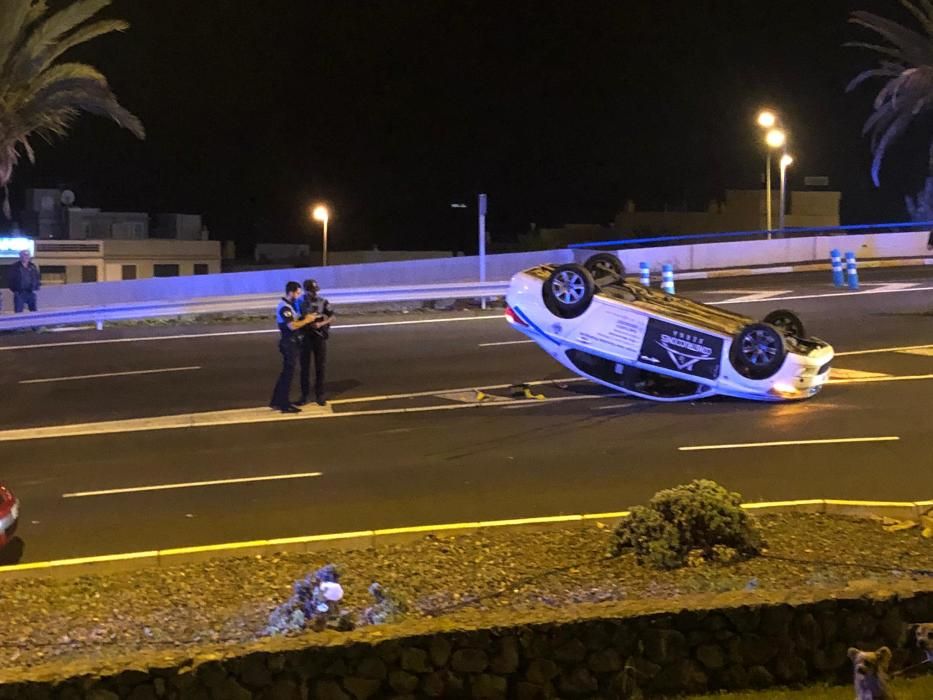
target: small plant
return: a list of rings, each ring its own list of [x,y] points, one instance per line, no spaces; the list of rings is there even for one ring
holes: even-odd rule
[[[266,627],[263,631],[264,635],[286,634],[308,630],[321,631],[327,629],[350,631],[356,627],[350,611],[344,610],[341,604],[344,592],[339,582],[340,575],[336,566],[330,564],[295,582],[291,597],[271,613]],[[402,617],[407,610],[403,602],[391,595],[378,583],[372,583],[368,590],[374,599],[374,604],[364,610],[360,617],[359,625],[373,625],[396,621]]]
[[[638,506],[632,508],[630,516],[617,526],[611,553],[615,557],[627,550],[633,550],[639,562],[663,569],[681,568],[689,563],[696,564],[699,557],[708,562],[728,551],[730,558],[752,556],[760,553],[763,543],[759,531],[741,506],[741,495],[726,490],[711,480],[696,480],[688,484],[657,492],[646,507]]]
[[[374,625],[394,622],[401,618],[407,610],[405,604],[386,591],[378,582],[374,582],[368,589],[375,601],[373,605],[365,609],[362,615],[361,624]]]

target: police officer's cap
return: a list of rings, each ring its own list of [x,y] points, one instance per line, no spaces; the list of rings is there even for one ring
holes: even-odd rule
[[[312,279],[306,279],[303,284],[304,290],[310,292],[316,292],[320,290],[320,287],[316,280]]]

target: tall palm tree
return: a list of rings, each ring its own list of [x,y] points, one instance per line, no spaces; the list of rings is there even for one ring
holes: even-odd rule
[[[900,0],[901,4],[917,19],[922,29],[922,34],[896,22],[865,11],[855,11],[849,21],[877,33],[885,43],[853,42],[847,45],[870,49],[880,55],[879,64],[874,68],[861,72],[849,84],[846,90],[851,91],[869,79],[882,78],[886,80],[874,100],[873,111],[864,126],[863,133],[870,134],[873,157],[871,172],[874,183],[879,185],[879,173],[887,148],[919,115],[933,108],[933,0]],[[930,149],[930,174],[933,175],[933,140]]]
[[[0,0],[0,185],[4,190],[3,212],[9,220],[10,214],[7,186],[22,152],[34,163],[35,155],[31,140],[35,135],[49,142],[54,136],[63,137],[76,117],[83,112],[109,117],[141,139],[146,135],[139,119],[120,105],[103,74],[89,65],[58,60],[70,49],[102,35],[127,29],[129,25],[121,20],[91,20],[112,0],[77,0],[60,10],[50,13],[46,0]]]

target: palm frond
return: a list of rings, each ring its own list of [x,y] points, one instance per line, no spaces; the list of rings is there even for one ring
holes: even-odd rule
[[[918,20],[928,34],[933,35],[933,3],[929,0],[920,0],[920,6],[916,5],[910,0],[901,0],[901,4]]]
[[[907,61],[916,65],[933,62],[933,45],[931,45],[930,39],[893,21],[865,11],[858,11],[851,14],[850,22],[873,31],[882,36],[901,52]]]
[[[100,36],[114,32],[122,32],[129,28],[129,23],[122,20],[104,20],[81,27],[50,48],[42,59],[37,65],[37,71],[43,71],[56,60],[70,49]]]
[[[0,10],[0,75],[4,74],[3,69],[7,64],[17,45],[21,41],[23,29],[27,26],[29,18],[35,7],[31,0],[2,0],[4,4]]]
[[[851,92],[861,84],[867,80],[877,77],[896,77],[903,71],[903,67],[884,67],[865,70],[854,77],[846,86],[846,92]]]
[[[39,70],[49,49],[59,40],[111,4],[111,0],[77,0],[63,9],[51,15],[37,26],[33,30],[11,63],[5,76],[15,81],[27,79]]]

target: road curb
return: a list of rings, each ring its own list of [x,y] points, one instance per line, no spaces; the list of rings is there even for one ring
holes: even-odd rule
[[[570,526],[611,528],[629,515],[628,511],[440,524],[247,541],[56,560],[4,566],[0,567],[0,579],[103,574],[152,568],[163,568],[180,564],[235,557],[258,557],[286,553],[304,553],[333,549],[358,550],[380,545],[406,543],[428,536],[440,537],[474,534],[487,530],[504,530],[527,531]],[[745,503],[742,508],[757,514],[785,512],[816,513],[864,517],[889,517],[902,520],[916,519],[933,509],[933,500],[914,502],[823,499],[805,499],[786,501]]]

